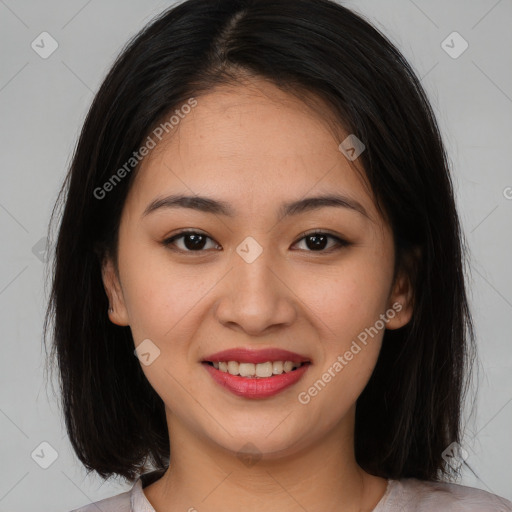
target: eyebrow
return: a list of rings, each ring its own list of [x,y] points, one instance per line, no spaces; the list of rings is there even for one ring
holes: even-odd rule
[[[144,217],[153,212],[163,208],[167,209],[174,208],[186,208],[208,213],[230,217],[235,217],[236,212],[229,203],[202,196],[190,196],[178,194],[161,197],[155,199],[147,206],[142,215]],[[371,220],[371,219],[364,207],[356,200],[343,195],[335,194],[331,194],[305,198],[295,201],[283,203],[278,212],[278,221],[288,215],[298,215],[310,211],[317,210],[324,207],[332,207],[345,208],[357,212]]]

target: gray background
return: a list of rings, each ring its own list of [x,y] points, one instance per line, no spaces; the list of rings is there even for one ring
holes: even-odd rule
[[[109,66],[126,41],[172,2],[121,0],[30,1],[0,0],[0,37],[2,56],[0,71],[0,136],[2,147],[0,202],[0,322],[3,336],[0,379],[0,511],[65,511],[129,489],[119,481],[103,482],[93,475],[85,478],[85,471],[71,450],[51,385],[46,386],[41,331],[46,298],[44,252],[38,251],[38,242],[43,248],[50,211],[66,171],[85,113]],[[466,460],[478,477],[464,465],[462,483],[512,498],[512,428],[512,278],[511,263],[512,178],[511,165],[512,99],[511,32],[512,2],[508,0],[441,1],[403,0],[388,1],[362,0],[345,3],[368,18],[402,50],[422,80],[439,121],[451,161],[461,220],[471,251],[472,263],[469,281],[479,346],[480,366],[476,406],[468,424],[465,440]],[[30,45],[45,30],[58,42],[58,48],[49,58],[43,60]],[[455,59],[444,50],[459,53],[462,41],[449,35],[456,30],[470,46]],[[38,465],[51,462],[51,449],[40,443],[49,443],[59,456],[46,470]]]

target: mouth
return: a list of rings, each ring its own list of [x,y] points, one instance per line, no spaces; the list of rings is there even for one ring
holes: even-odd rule
[[[264,363],[239,363],[235,361],[202,361],[202,365],[213,379],[221,388],[241,397],[249,399],[264,399],[274,396],[297,383],[304,375],[311,365],[310,361],[295,362],[291,361],[268,361]]]

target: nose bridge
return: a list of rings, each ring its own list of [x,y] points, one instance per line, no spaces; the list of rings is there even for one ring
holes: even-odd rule
[[[233,267],[230,273],[230,284],[226,287],[217,310],[218,320],[224,323],[235,323],[248,332],[256,333],[266,329],[272,325],[292,322],[295,311],[291,299],[291,293],[279,275],[283,268],[276,251],[266,247],[266,243],[260,244],[254,237],[247,237],[237,246],[234,255]],[[261,236],[259,240],[267,240],[271,237]]]
[[[275,283],[278,264],[276,256],[273,252],[268,242],[269,236],[258,235],[260,242],[254,237],[248,236],[237,246],[235,260],[234,277],[239,284],[236,288],[238,292],[258,294],[265,293],[272,295],[279,288]]]

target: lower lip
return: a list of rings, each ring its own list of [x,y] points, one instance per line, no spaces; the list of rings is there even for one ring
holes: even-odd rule
[[[253,399],[266,398],[277,394],[299,381],[305,373],[310,365],[310,363],[306,363],[295,370],[290,372],[263,378],[253,378],[237,376],[232,375],[228,372],[223,372],[215,368],[211,365],[203,362],[203,365],[216,382],[236,395]]]

